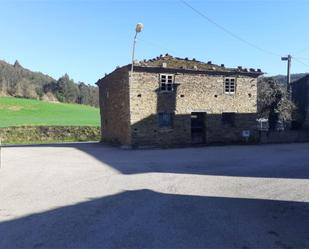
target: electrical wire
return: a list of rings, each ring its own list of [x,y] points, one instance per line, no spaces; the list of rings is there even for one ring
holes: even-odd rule
[[[308,68],[309,68],[309,65],[305,63],[298,58],[296,57],[292,57],[295,61],[299,63]]]
[[[295,52],[294,54],[296,55],[301,53],[309,49],[309,47],[306,47],[302,49]]]
[[[293,57],[301,60],[309,60],[309,58],[301,57]]]
[[[175,54],[177,53],[175,51],[168,48],[164,47],[161,45],[155,42],[150,41],[143,39],[145,38],[140,39],[142,38],[138,38],[137,40],[142,42],[153,47],[157,48],[161,50],[166,50],[164,51],[169,52]]]
[[[180,0],[183,4],[189,8],[197,14],[215,26],[231,36],[236,39],[249,46],[266,54],[278,57],[280,57],[282,56],[278,54],[260,47],[249,41],[245,39],[244,39],[231,31],[223,26],[219,24],[213,20],[204,13],[203,13],[195,8],[187,2],[184,0]]]

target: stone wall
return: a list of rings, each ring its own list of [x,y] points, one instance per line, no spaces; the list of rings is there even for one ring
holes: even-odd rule
[[[101,135],[99,127],[75,126],[17,126],[19,127],[14,127],[0,128],[0,137],[2,144],[34,144],[53,143],[70,142],[93,141],[99,141]]]
[[[130,144],[130,129],[129,90],[129,85],[128,70],[125,68],[121,68],[108,75],[98,82],[99,88],[100,103],[101,125],[102,141],[119,144]]]
[[[191,112],[206,112],[206,142],[210,143],[223,142],[234,142],[243,141],[241,134],[242,130],[249,130],[254,131],[256,127],[257,97],[257,80],[253,77],[230,75],[230,77],[236,77],[237,85],[236,93],[233,95],[228,95],[224,93],[224,76],[217,75],[195,74],[189,74],[179,73],[175,74],[176,91],[169,93],[163,93],[159,91],[159,74],[147,72],[134,72],[130,85],[130,122],[132,126],[132,144],[139,145],[186,145],[191,144]],[[158,112],[174,112],[175,115],[172,129],[159,128],[158,123]],[[235,126],[222,125],[221,116],[222,112],[236,112]]]
[[[252,142],[256,143],[258,140],[256,130],[257,125],[256,121],[257,117],[256,113],[237,113],[235,116],[235,125],[231,126],[227,124],[222,124],[222,114],[210,114],[206,116],[206,142],[210,144],[213,143],[221,143],[219,144],[228,143],[241,143]],[[247,142],[241,133],[245,130],[250,130],[250,137]]]
[[[296,143],[309,142],[309,132],[306,130],[300,130],[294,131],[296,130],[287,130],[289,131],[285,131],[279,132],[281,131],[265,132],[261,132],[259,135],[259,142],[263,144],[285,143]]]

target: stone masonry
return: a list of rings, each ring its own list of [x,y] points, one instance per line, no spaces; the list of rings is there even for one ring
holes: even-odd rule
[[[131,142],[130,137],[130,129],[129,90],[128,71],[126,68],[122,68],[115,71],[111,74],[107,76],[103,79],[104,83],[99,85],[100,106],[101,124],[101,129],[102,139],[111,143],[130,144]]]
[[[119,68],[96,83],[100,89],[100,99],[102,134],[102,140],[125,145],[140,146],[187,146],[192,144],[192,114],[197,113],[203,114],[203,133],[201,133],[203,143],[231,143],[244,141],[243,130],[249,130],[252,137],[256,128],[257,96],[257,77],[263,73],[259,71],[239,68],[231,69],[209,63],[204,63],[193,60],[175,58],[168,55],[148,61],[140,62],[135,65],[133,75],[130,71],[130,65]],[[173,91],[160,91],[160,74],[173,75]],[[172,127],[160,127],[158,113],[172,113]],[[235,78],[235,94],[225,94],[224,82],[226,78]],[[233,113],[233,122],[227,124],[222,121],[222,113]]]

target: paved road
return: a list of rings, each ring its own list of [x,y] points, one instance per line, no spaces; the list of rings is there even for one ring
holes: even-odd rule
[[[97,144],[69,144],[63,145],[6,147],[2,150],[3,162],[0,172],[0,248],[159,248],[309,248],[309,144],[274,145],[260,146],[234,146],[176,149],[166,150],[125,150]]]

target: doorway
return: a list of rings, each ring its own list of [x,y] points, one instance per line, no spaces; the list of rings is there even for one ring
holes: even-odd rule
[[[191,143],[194,144],[203,144],[206,142],[205,129],[205,124],[206,112],[192,112],[191,115]]]

